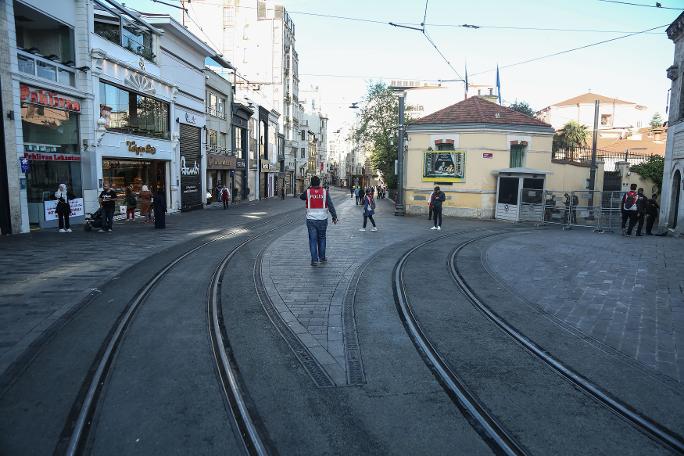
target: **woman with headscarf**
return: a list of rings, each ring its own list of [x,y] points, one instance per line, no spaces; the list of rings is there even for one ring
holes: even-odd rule
[[[69,221],[70,209],[69,201],[66,184],[60,184],[57,190],[54,195],[57,200],[56,212],[58,217],[59,223],[59,232],[72,232]]]
[[[153,202],[155,223],[155,229],[165,229],[165,223],[166,203],[164,191],[162,187],[158,186],[155,193]]]
[[[141,208],[141,213],[145,218],[145,223],[149,223],[151,220],[151,212],[152,198],[152,194],[147,185],[142,185],[140,194]]]

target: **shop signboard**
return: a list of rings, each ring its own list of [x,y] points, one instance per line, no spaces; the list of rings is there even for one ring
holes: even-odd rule
[[[44,201],[44,210],[45,220],[48,221],[57,220],[58,218],[56,211],[58,200],[50,200],[48,201]],[[84,202],[83,198],[74,198],[76,199],[69,200],[70,210],[71,208],[70,217],[83,216],[84,214]]]
[[[189,210],[202,207],[201,180],[200,171],[201,155],[200,128],[191,126],[184,124],[180,124],[180,160],[181,210]]]
[[[241,158],[237,158],[236,161],[236,169],[244,169],[246,168],[245,159]]]
[[[429,150],[424,152],[423,176],[422,181],[441,182],[465,182],[465,151],[435,151]]]
[[[27,157],[22,157],[18,160],[20,160],[20,168],[22,173],[25,174],[29,171],[30,167],[29,160]]]

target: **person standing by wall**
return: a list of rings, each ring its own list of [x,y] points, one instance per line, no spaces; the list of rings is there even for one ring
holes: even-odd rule
[[[154,207],[155,229],[164,229],[165,227],[166,201],[165,197],[164,190],[161,186],[157,186],[156,193],[155,192],[153,204]]]
[[[69,199],[66,184],[60,184],[57,191],[55,193],[55,197],[57,200],[56,213],[58,217],[59,223],[59,232],[72,232],[70,225],[69,218],[71,210],[69,203]]]
[[[336,212],[328,191],[320,186],[320,179],[316,176],[312,176],[310,183],[310,187],[300,195],[300,198],[306,202],[306,220],[311,258],[311,266],[316,266],[320,260],[321,264],[327,262],[326,253],[326,233],[328,221],[328,214],[332,214],[332,220],[335,225],[338,221]]]
[[[370,220],[373,226],[371,230],[373,232],[377,231],[376,223],[373,218],[374,213],[375,209],[375,203],[371,189],[368,189],[363,199],[363,204],[364,208],[363,213],[363,227],[359,230],[365,232],[366,230],[367,221]]]
[[[103,190],[99,196],[99,201],[103,210],[103,215],[104,217],[102,229],[98,230],[100,232],[105,232],[103,231],[112,232],[113,220],[116,198],[117,196],[115,191],[109,187],[109,185],[105,183],[103,186]]]
[[[636,236],[642,236],[642,231],[647,211],[648,202],[648,198],[644,194],[644,188],[639,188],[637,192],[637,198],[636,205],[637,209],[636,214],[636,220],[638,223],[637,227]],[[631,233],[633,226],[631,219],[628,229],[628,234],[632,234]]]
[[[436,186],[434,190],[434,198],[432,199],[433,203],[433,208],[434,226],[430,229],[435,230],[441,230],[442,220],[442,204],[446,198],[444,192],[441,191],[439,186]]]
[[[660,208],[657,202],[657,194],[653,194],[651,199],[648,200],[648,203],[646,217],[646,235],[652,235],[652,229],[656,219],[658,218]]]

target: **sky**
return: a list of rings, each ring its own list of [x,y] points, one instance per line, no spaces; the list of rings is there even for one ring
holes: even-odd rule
[[[667,37],[663,28],[596,46],[516,66],[507,65],[671,23],[682,11],[632,6],[598,0],[428,0],[426,31],[456,71],[452,69],[419,31],[389,26],[386,22],[419,24],[423,20],[426,4],[425,0],[282,0],[296,26],[296,47],[300,61],[300,90],[310,86],[318,86],[331,131],[353,120],[356,111],[349,108],[350,102],[362,100],[370,81],[397,79],[437,80],[462,79],[467,65],[469,83],[495,84],[497,63],[500,67],[501,90],[504,104],[523,100],[536,110],[589,91],[647,106],[649,115],[658,111],[664,118],[670,84],[665,71],[673,62],[674,45]],[[145,0],[129,0],[125,4],[139,10],[179,14],[179,10]],[[523,27],[601,30],[587,32],[522,30],[497,27]],[[446,92],[441,107],[461,101],[463,90]],[[334,15],[382,21],[373,23],[322,17],[313,14]],[[684,0],[661,0],[663,6],[684,9]],[[442,24],[472,24],[482,28],[447,27]],[[634,0],[634,3],[653,4],[650,0]],[[412,102],[410,92],[406,103]],[[180,4],[179,0],[164,0]]]

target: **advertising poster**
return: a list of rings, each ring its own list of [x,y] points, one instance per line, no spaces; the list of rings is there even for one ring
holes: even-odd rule
[[[440,182],[465,182],[465,151],[424,151],[423,181]]]

